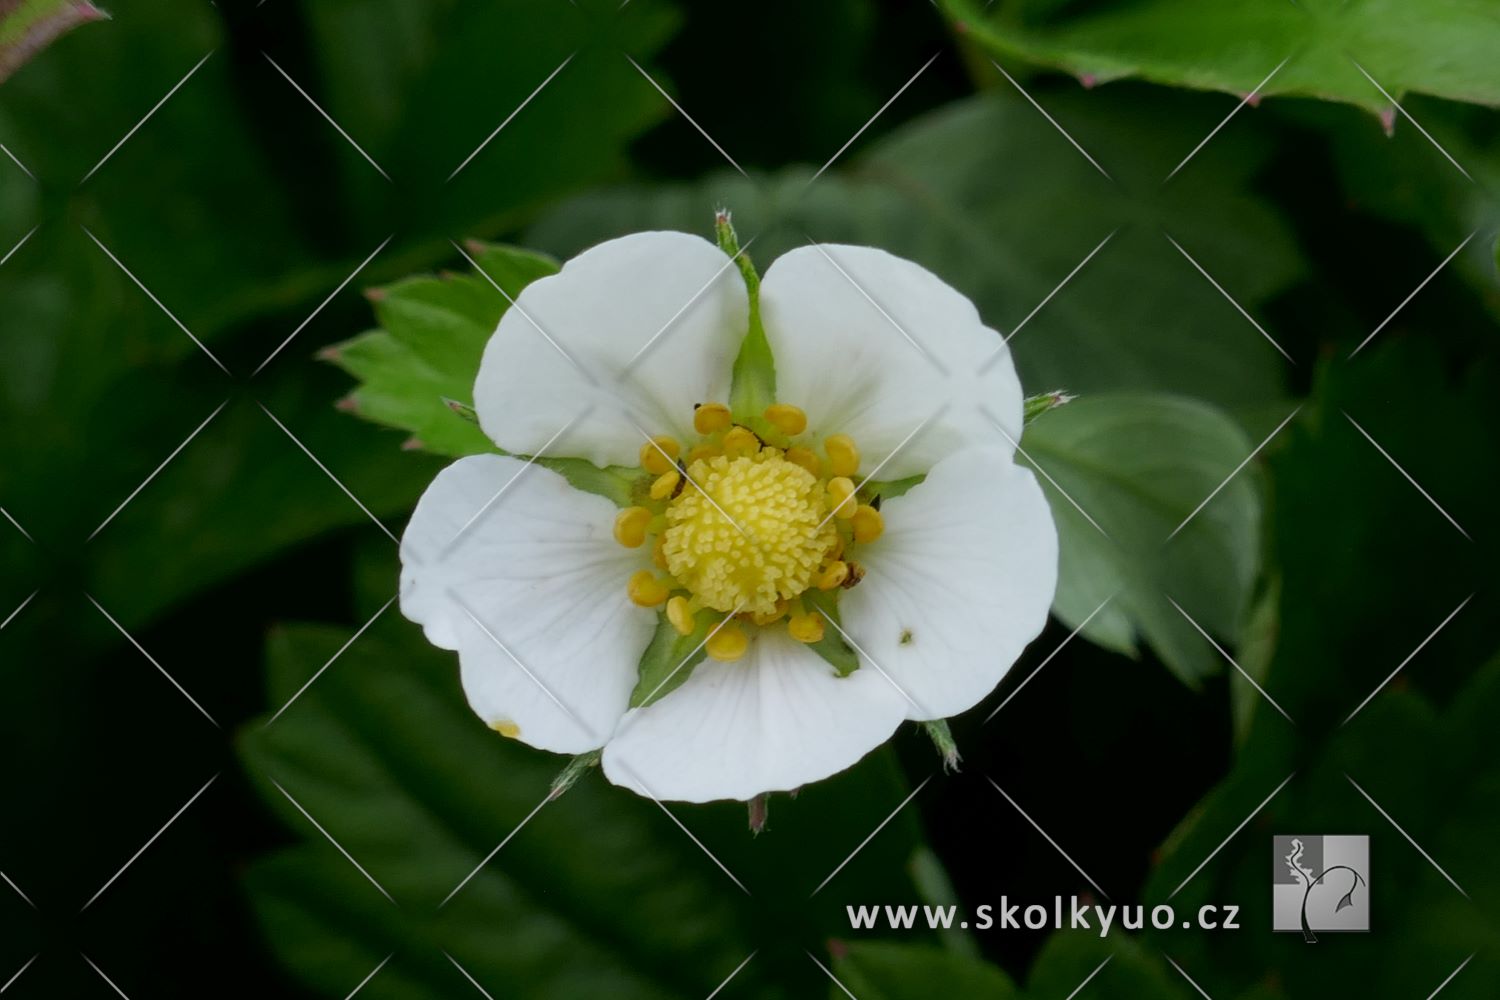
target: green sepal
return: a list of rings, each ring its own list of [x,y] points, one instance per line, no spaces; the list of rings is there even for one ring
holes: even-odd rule
[[[638,681],[628,705],[633,708],[644,707],[661,699],[685,682],[699,663],[706,657],[705,644],[709,634],[719,623],[720,619],[715,615],[699,614],[694,632],[686,636],[679,634],[663,614],[658,616],[657,629],[641,658],[638,668]]]
[[[809,648],[830,664],[841,677],[850,675],[860,667],[857,652],[846,642],[841,633],[842,625],[839,615],[836,596],[838,591],[827,592],[809,589],[802,598],[812,611],[822,613],[838,627],[825,629],[824,638],[816,643],[809,644]]]
[[[574,756],[551,783],[548,800],[554,800],[562,796],[583,776],[599,764],[603,753],[599,750],[593,750]]]
[[[1049,392],[1025,398],[1023,406],[1023,424],[1028,425],[1039,416],[1057,407],[1065,405],[1073,401],[1076,397],[1061,390],[1055,390]]]
[[[599,467],[585,459],[571,458],[542,458],[536,460],[536,464],[562,475],[574,489],[604,497],[623,509],[634,504],[643,479],[641,470],[617,466]]]
[[[4,80],[39,51],[63,34],[82,24],[108,18],[107,14],[86,0],[13,0],[0,3],[0,81]]]
[[[941,755],[944,772],[956,772],[959,768],[961,757],[946,719],[923,721],[921,725]]]
[[[760,279],[748,255],[741,247],[728,210],[720,210],[715,217],[715,233],[719,247],[734,259],[745,281],[749,304],[749,328],[733,364],[729,406],[736,418],[758,430],[764,430],[762,415],[767,407],[777,401],[774,359],[760,314],[759,297]]]
[[[872,503],[877,501],[882,502],[902,495],[925,480],[925,473],[898,480],[866,483],[862,492],[869,496]]]

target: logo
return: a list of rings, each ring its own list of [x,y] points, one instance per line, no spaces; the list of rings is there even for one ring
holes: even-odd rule
[[[1300,931],[1309,944],[1317,941],[1316,932],[1367,932],[1369,928],[1369,837],[1361,835],[1300,835],[1273,837],[1273,929],[1278,932]]]

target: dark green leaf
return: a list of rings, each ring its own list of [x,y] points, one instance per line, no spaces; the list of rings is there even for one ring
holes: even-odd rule
[[[994,1000],[1020,999],[1021,995],[1009,977],[998,967],[978,959],[957,954],[952,951],[914,944],[873,942],[838,943],[832,968],[845,989],[862,1000],[925,1000],[934,997],[971,998]],[[835,985],[830,988],[830,998],[848,997]]]
[[[103,18],[105,14],[86,0],[0,0],[0,82],[2,82],[39,51],[62,34],[82,24]]]

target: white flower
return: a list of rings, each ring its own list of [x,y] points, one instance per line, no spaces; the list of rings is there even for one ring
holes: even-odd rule
[[[728,413],[732,365],[752,323],[747,283],[721,249],[693,235],[653,231],[594,246],[520,294],[488,345],[475,388],[475,409],[488,436],[511,455],[571,456],[639,470],[638,505],[624,510],[539,465],[499,454],[464,458],[442,472],[420,500],[402,541],[401,608],[436,645],[459,652],[463,686],[472,707],[492,728],[543,749],[570,754],[601,748],[609,780],[655,798],[702,801],[793,789],[843,770],[889,738],[901,721],[939,719],[967,710],[992,690],[1045,622],[1056,583],[1057,540],[1049,508],[1032,475],[1012,460],[1022,427],[1022,393],[1004,343],[967,299],[915,264],[868,247],[810,246],[787,253],[766,272],[757,300],[774,359],[777,405],[757,413]],[[702,662],[674,677],[666,695],[632,709],[640,661],[663,620],[666,640],[714,628]],[[819,652],[847,634],[859,666],[845,677]],[[917,477],[924,481],[878,504],[864,485]]]

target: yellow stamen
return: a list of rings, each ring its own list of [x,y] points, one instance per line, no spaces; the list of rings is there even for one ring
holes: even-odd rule
[[[627,587],[627,592],[631,601],[640,607],[653,607],[661,604],[667,600],[669,593],[667,585],[655,577],[651,570],[639,570],[630,577]]]
[[[680,635],[690,635],[695,629],[695,616],[688,599],[680,595],[669,598],[666,607],[666,615],[669,622]]]
[[[726,433],[723,440],[723,447],[726,455],[733,457],[753,455],[760,449],[760,441],[753,432],[743,426],[736,426]]]
[[[705,460],[717,456],[720,451],[711,445],[705,444],[700,444],[695,446],[690,450],[684,464],[690,467],[698,461]]]
[[[788,603],[784,601],[778,601],[773,610],[769,612],[752,612],[749,617],[753,624],[763,626],[773,623],[786,615],[788,610]]]
[[[680,452],[680,446],[676,440],[668,436],[658,436],[642,446],[639,455],[642,469],[654,475],[660,475],[672,468]]]
[[[706,653],[714,659],[723,662],[732,662],[742,657],[748,649],[748,638],[741,626],[735,622],[725,624],[709,637],[705,645]]]
[[[854,497],[855,485],[849,478],[841,476],[829,481],[827,485],[827,493],[829,505],[839,519],[848,519],[853,517],[858,505]]]
[[[733,421],[730,409],[723,403],[706,403],[698,406],[694,412],[694,427],[699,434],[706,435],[712,434],[729,427]]]
[[[834,561],[825,568],[815,583],[820,590],[834,590],[843,584],[850,574],[850,570],[848,564],[842,561]]]
[[[664,549],[664,538],[660,535],[658,535],[653,545],[652,554],[652,561],[659,569],[666,570],[668,566]]]
[[[681,474],[674,468],[663,473],[653,483],[649,491],[650,498],[657,501],[669,498],[676,490],[681,479]]]
[[[831,475],[841,477],[853,477],[858,471],[860,460],[860,453],[853,440],[848,435],[839,434],[828,437],[824,442],[824,447],[829,459]]]
[[[644,544],[648,527],[653,513],[645,507],[634,506],[621,510],[615,519],[613,532],[616,542],[628,548],[636,548]]]
[[[500,719],[491,723],[490,726],[494,731],[507,738],[514,739],[519,737],[521,730],[519,726],[513,721],[506,719]]]
[[[784,455],[787,460],[806,469],[816,477],[822,477],[822,462],[812,449],[802,446],[795,446],[788,449]]]
[[[858,506],[851,520],[854,538],[855,542],[864,543],[873,542],[883,534],[884,528],[882,514],[871,506],[862,504]]]
[[[825,626],[823,617],[816,613],[800,613],[792,616],[788,622],[788,631],[792,638],[802,643],[811,644],[822,641],[825,635]]]
[[[795,436],[804,432],[807,427],[807,418],[804,410],[789,404],[778,403],[770,406],[764,411],[764,417],[775,428],[787,436]]]

